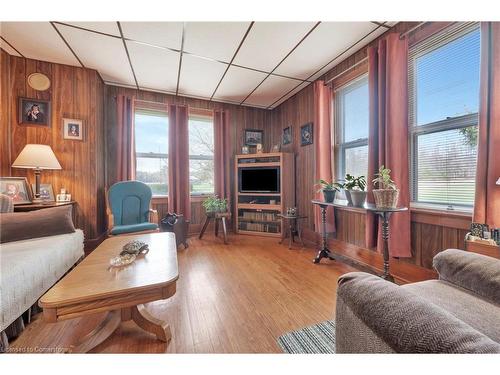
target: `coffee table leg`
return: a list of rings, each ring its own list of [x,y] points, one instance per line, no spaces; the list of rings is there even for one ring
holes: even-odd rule
[[[121,320],[121,310],[116,310],[108,313],[105,319],[92,331],[86,335],[80,340],[78,344],[70,347],[70,352],[77,353],[86,353],[104,341],[119,327]]]
[[[152,316],[147,310],[143,304],[131,308],[131,313],[132,319],[139,327],[148,332],[155,334],[158,339],[164,342],[168,342],[171,338],[171,333],[169,325],[165,322]]]

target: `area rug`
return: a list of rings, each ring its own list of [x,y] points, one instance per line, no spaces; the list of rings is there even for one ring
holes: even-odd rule
[[[279,345],[285,353],[294,354],[331,354],[335,353],[335,323],[332,321],[325,321],[315,325],[286,333],[278,338],[278,343]]]

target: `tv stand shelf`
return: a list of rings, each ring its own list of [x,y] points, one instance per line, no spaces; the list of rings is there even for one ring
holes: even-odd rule
[[[235,162],[235,188],[237,196],[234,215],[236,227],[236,233],[250,235],[256,235],[278,237],[282,237],[283,230],[281,221],[278,215],[286,212],[286,208],[295,206],[295,178],[294,155],[290,153],[263,153],[259,154],[250,154],[236,155]],[[278,192],[267,192],[263,190],[272,190],[274,187],[262,189],[255,189],[255,192],[241,191],[242,183],[240,179],[245,168],[253,169],[258,174],[259,169],[265,170],[271,168],[276,169],[279,176]]]

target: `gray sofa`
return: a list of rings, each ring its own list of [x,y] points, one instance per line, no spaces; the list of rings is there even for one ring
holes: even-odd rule
[[[348,273],[340,277],[338,282],[336,314],[336,353],[500,353],[500,260],[485,256],[460,250],[448,249],[434,256],[433,265],[439,275],[439,280],[431,280],[399,286],[367,273],[359,272]]]

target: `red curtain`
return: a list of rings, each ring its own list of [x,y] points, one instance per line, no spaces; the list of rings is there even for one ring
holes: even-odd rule
[[[116,134],[116,140],[117,144],[116,149],[116,158],[117,162],[116,181],[114,182],[129,180],[133,180],[135,177],[135,157],[134,124],[134,99],[123,95],[118,95],[116,99],[117,103]]]
[[[315,169],[315,177],[316,183],[320,178],[329,182],[333,181],[332,160],[331,116],[332,106],[332,95],[330,86],[325,86],[324,81],[322,80],[314,82],[314,124],[315,128],[313,132],[314,136],[315,158],[316,158]],[[336,232],[333,207],[327,208],[327,232]],[[319,207],[315,206],[315,229],[318,233],[321,229],[321,216]],[[323,200],[322,192],[315,192],[315,198]]]
[[[225,111],[214,110],[214,131],[215,135],[214,146],[215,146],[214,155],[215,192],[219,198],[224,198],[229,200],[230,196],[230,180],[229,178],[231,149],[230,146],[230,136],[229,113]]]
[[[408,120],[408,100],[407,67],[408,44],[406,38],[400,41],[399,34],[394,33],[379,41],[378,46],[368,48],[370,109],[368,159],[368,192],[373,190],[372,180],[379,167],[383,165],[391,170],[391,176],[400,190],[399,199],[399,205],[409,207],[410,200],[409,185]],[[390,255],[394,257],[411,257],[410,220],[409,211],[393,214],[390,221],[390,232],[389,247]],[[382,250],[382,243],[376,217],[371,213],[367,213],[366,224],[366,244],[368,248],[378,245],[378,251]],[[369,202],[373,202],[372,194],[368,193]]]
[[[188,122],[188,110],[187,106],[169,105],[169,138],[168,161],[169,184],[168,191],[168,201],[169,211],[184,215],[185,219],[190,219],[191,209],[190,202],[189,165],[189,145]]]
[[[500,186],[495,185],[500,176],[500,157],[494,153],[500,151],[500,22],[486,22],[481,24],[481,49],[480,94],[479,124],[478,135],[478,156],[476,178],[476,189],[473,221],[496,227],[500,226]]]

